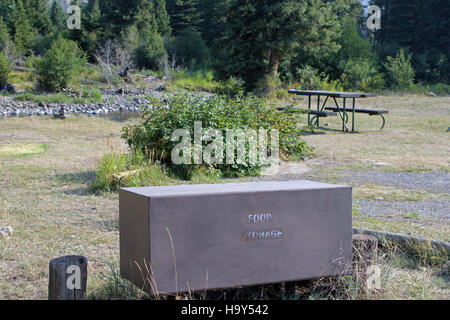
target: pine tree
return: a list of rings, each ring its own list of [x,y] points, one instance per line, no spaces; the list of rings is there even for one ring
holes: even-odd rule
[[[416,71],[416,79],[420,81],[431,82],[450,82],[450,47],[448,44],[450,41],[450,35],[448,31],[450,28],[450,21],[449,17],[450,7],[450,0],[399,0],[395,1],[385,0],[372,0],[372,3],[378,5],[382,10],[381,29],[375,33],[375,38],[380,56],[384,59],[388,56],[395,56],[399,50],[403,48],[412,54],[412,64]]]
[[[53,1],[52,8],[51,6],[50,13],[50,19],[53,26],[54,30],[58,32],[62,32],[66,27],[66,22],[67,18],[59,1]]]
[[[154,13],[153,0],[138,0],[134,12],[134,23],[141,34],[147,33],[151,33],[157,30],[157,25],[156,18]]]
[[[99,2],[99,0],[90,0],[88,4],[84,9],[83,16],[82,14],[83,24],[82,22],[83,27],[89,31],[94,31],[100,29],[101,25],[100,22],[101,16],[101,12]]]
[[[24,52],[32,48],[34,44],[34,40],[36,36],[36,32],[32,27],[30,22],[28,19],[25,8],[24,8],[22,0],[17,0],[15,9],[13,13],[14,29],[14,42],[16,46],[19,50]]]
[[[28,0],[26,11],[27,11],[29,20],[31,24],[40,34],[45,35],[51,32],[51,22],[50,18],[48,5],[46,0]]]
[[[3,51],[7,47],[10,42],[10,37],[8,28],[6,24],[3,20],[1,16],[0,18],[0,51]]]
[[[82,26],[81,33],[79,41],[83,50],[89,54],[91,54],[95,51],[98,40],[102,37],[103,31],[101,24],[101,12],[98,0],[90,0],[88,4],[82,8],[83,12],[82,17]]]
[[[167,10],[170,16],[170,20],[173,34],[176,36],[180,34],[184,29],[189,28],[196,31],[200,31],[202,22],[202,19],[198,10],[198,0],[168,0],[167,3]]]
[[[290,0],[232,0],[227,16],[227,25],[228,29],[223,40],[223,45],[228,49],[228,58],[222,67],[221,76],[235,75],[243,78],[249,87],[253,86],[256,82],[269,76],[278,79],[278,71],[280,63],[284,56],[288,55],[293,48],[300,46],[306,49],[330,45],[332,41],[331,36],[336,24],[329,5],[321,0],[306,0],[302,1]]]
[[[13,13],[16,7],[16,0],[1,0],[0,3],[0,15],[7,26],[10,32],[13,31],[14,25],[13,17]]]
[[[170,20],[169,16],[166,10],[166,1],[164,0],[155,0],[155,5],[154,3],[155,11],[155,15],[158,31],[162,36],[166,37],[170,36],[171,33]]]
[[[224,13],[228,11],[228,2],[220,0],[202,0],[199,4],[199,10],[201,15],[202,21],[201,30],[202,37],[208,45],[208,46],[212,47],[216,45],[216,40],[220,39],[223,34],[225,30],[225,17]]]

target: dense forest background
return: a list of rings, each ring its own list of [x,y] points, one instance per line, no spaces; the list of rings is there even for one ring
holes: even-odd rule
[[[375,4],[382,8],[381,30],[368,31],[363,5],[357,0],[183,0],[105,0],[71,1],[81,7],[81,29],[67,29],[67,1],[29,0],[1,0],[0,5],[0,61],[8,61],[49,56],[46,60],[58,61],[61,50],[71,51],[73,63],[83,61],[96,65],[116,65],[115,72],[119,74],[127,70],[150,70],[168,76],[172,70],[184,70],[188,72],[212,72],[215,79],[226,81],[233,80],[242,84],[247,90],[285,86],[296,86],[306,89],[332,89],[377,90],[388,88],[406,90],[415,86],[450,82],[450,0],[372,0],[369,4]],[[51,68],[51,64],[37,61],[40,69]],[[60,83],[52,89],[65,86]]]

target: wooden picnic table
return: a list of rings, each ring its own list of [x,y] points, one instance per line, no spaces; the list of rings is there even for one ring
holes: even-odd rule
[[[363,98],[376,97],[378,94],[369,93],[339,92],[335,91],[309,90],[288,90],[289,94],[308,96],[308,123],[310,126],[315,118],[315,123],[319,128],[319,118],[328,116],[331,114],[323,110],[330,110],[338,113],[342,120],[342,128],[343,132],[350,131],[347,125],[348,119],[347,111],[352,113],[352,127],[351,132],[355,132],[355,113],[366,113],[370,115],[378,115],[382,117],[383,123],[381,129],[384,127],[385,121],[383,114],[389,113],[387,110],[363,109],[356,109],[356,98]],[[317,111],[311,111],[311,96],[317,96]],[[329,98],[333,98],[336,107],[325,107]],[[346,105],[347,99],[352,99],[352,107],[348,109]],[[338,102],[338,98],[342,98],[342,108]],[[321,106],[321,96],[326,98]],[[311,119],[311,114],[314,117]]]

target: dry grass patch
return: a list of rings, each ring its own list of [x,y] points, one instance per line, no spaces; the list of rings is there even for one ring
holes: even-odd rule
[[[450,194],[433,193],[423,190],[416,190],[404,189],[387,186],[378,185],[370,183],[366,183],[361,186],[355,187],[353,189],[353,199],[370,200],[378,200],[379,198],[383,198],[380,200],[393,201],[413,201],[436,200],[449,198]]]

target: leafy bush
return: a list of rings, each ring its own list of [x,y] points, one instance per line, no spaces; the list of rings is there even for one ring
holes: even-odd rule
[[[166,55],[166,51],[164,45],[164,40],[158,33],[154,32],[149,32],[149,33],[141,37],[141,45],[137,47],[135,54],[136,64],[141,69],[145,69],[158,70],[161,68],[163,60]]]
[[[329,80],[327,76],[326,78],[321,81],[321,89],[327,91],[344,91],[343,87],[340,81],[338,80]]]
[[[9,73],[11,72],[10,63],[4,53],[0,51],[0,90],[3,89],[6,84],[7,84],[8,78]]]
[[[345,89],[348,90],[355,90],[366,91],[379,90],[383,88],[385,84],[383,76],[377,69],[371,61],[363,58],[358,59],[352,59],[348,61],[345,65],[344,69],[344,73],[341,78]]]
[[[303,90],[318,90],[321,86],[321,80],[318,71],[312,67],[308,65],[305,66],[301,68],[297,68],[296,73],[297,75],[295,79],[298,84],[298,87],[302,89]]]
[[[387,70],[387,75],[389,84],[391,88],[401,90],[408,90],[414,87],[414,78],[415,74],[411,64],[411,55],[406,55],[404,50],[402,48],[397,54],[395,58],[391,57],[387,57],[387,61],[384,65]]]
[[[91,185],[91,189],[95,192],[110,192],[117,191],[122,187],[135,187],[151,185],[166,185],[169,179],[165,175],[160,166],[146,159],[141,153],[137,152],[130,155],[113,153],[105,155],[96,168],[96,177],[94,181]]]
[[[233,98],[240,97],[244,95],[245,89],[243,80],[239,79],[236,78],[231,76],[228,80],[223,80],[219,82],[215,89],[215,92],[220,95],[224,95],[228,97],[229,98]]]
[[[275,107],[266,105],[264,100],[252,97],[232,100],[222,96],[215,96],[207,97],[203,95],[188,93],[175,95],[171,98],[167,107],[156,107],[145,111],[142,122],[136,125],[125,127],[123,131],[123,136],[132,150],[139,150],[146,154],[148,158],[158,159],[180,178],[189,179],[193,170],[199,165],[191,164],[174,164],[171,160],[171,154],[178,141],[171,141],[172,133],[177,129],[186,129],[194,138],[194,121],[201,121],[204,135],[208,129],[218,129],[225,138],[227,129],[239,129],[243,130],[250,129],[279,129],[279,149],[281,157],[293,157],[298,158],[310,150],[300,138],[301,130],[298,126],[299,114],[278,112]],[[246,161],[242,164],[234,164],[230,165],[214,163],[210,165],[213,169],[218,169],[223,176],[234,176],[258,174],[265,163],[259,159],[256,163],[250,162],[246,153]],[[202,150],[206,148],[206,143],[202,143]],[[193,159],[192,153],[188,158]],[[245,145],[248,147],[248,140]]]
[[[47,50],[42,60],[38,61],[37,69],[38,69],[40,73],[38,82],[38,86],[43,89],[51,91],[55,91],[67,88],[69,84],[74,78],[80,74],[86,63],[86,58],[84,52],[78,46],[76,42],[61,38],[59,38],[53,42],[49,50]]]

